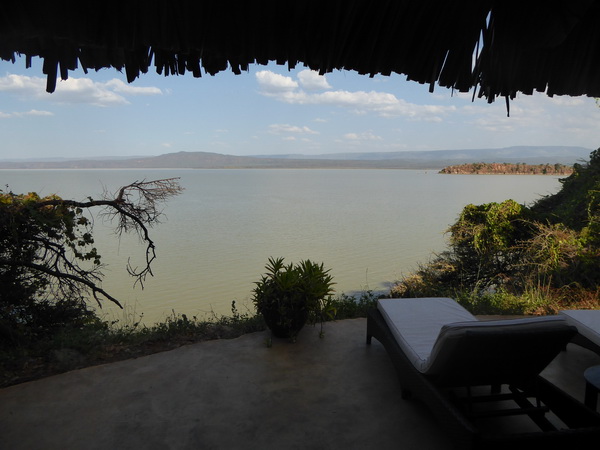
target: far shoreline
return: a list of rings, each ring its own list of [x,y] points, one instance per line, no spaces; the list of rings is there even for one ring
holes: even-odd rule
[[[574,170],[572,166],[557,163],[551,164],[501,163],[487,163],[479,162],[448,166],[438,172],[439,174],[458,175],[533,175],[568,176],[572,174]]]

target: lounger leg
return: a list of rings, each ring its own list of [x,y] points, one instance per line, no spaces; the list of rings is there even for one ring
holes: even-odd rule
[[[586,381],[585,398],[584,402],[586,406],[593,410],[595,410],[597,406],[598,391],[597,390],[591,383],[587,382]]]
[[[586,406],[593,410],[596,410],[597,404],[598,394],[600,391],[600,366],[594,366],[585,370],[584,376],[586,383],[585,394],[585,398],[584,402]]]

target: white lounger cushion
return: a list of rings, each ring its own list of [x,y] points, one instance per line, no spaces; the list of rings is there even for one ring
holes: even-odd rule
[[[434,345],[443,326],[453,322],[479,321],[478,319],[460,305],[450,298],[416,298],[412,299],[378,299],[378,308],[399,345],[408,358],[419,371],[426,365]]]
[[[416,299],[389,299],[379,300],[378,307],[401,348],[417,370],[423,373],[434,374],[443,369],[450,360],[455,357],[454,352],[458,343],[470,330],[488,330],[492,333],[509,334],[522,329],[542,331],[557,329],[565,326],[565,319],[561,316],[543,316],[519,319],[480,321],[452,299],[444,298],[418,298]]]
[[[569,324],[575,326],[580,334],[595,344],[600,345],[600,310],[564,310],[559,313],[564,316]]]

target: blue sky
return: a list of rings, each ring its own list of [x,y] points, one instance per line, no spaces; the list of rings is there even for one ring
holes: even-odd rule
[[[2,138],[0,159],[51,157],[85,157],[153,155],[182,151],[204,151],[235,155],[302,154],[491,148],[519,145],[560,145],[581,146],[593,149],[600,147],[600,109],[593,98],[581,97],[548,97],[542,94],[520,95],[511,103],[511,117],[507,117],[503,98],[490,105],[485,99],[472,99],[472,94],[458,94],[436,86],[434,93],[429,93],[427,86],[407,81],[403,75],[369,77],[346,71],[338,71],[322,76],[303,67],[288,72],[287,66],[255,65],[240,75],[225,72],[196,79],[192,75],[164,77],[150,71],[128,85],[124,74],[112,69],[93,72],[74,71],[68,81],[59,81],[55,93],[47,95],[40,60],[34,60],[33,68],[25,69],[25,59],[14,63],[0,61],[0,131]]]

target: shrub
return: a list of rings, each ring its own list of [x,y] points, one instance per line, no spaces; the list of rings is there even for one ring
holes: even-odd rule
[[[599,305],[600,284],[600,148],[591,154],[589,164],[575,164],[573,174],[561,181],[563,186],[557,194],[545,197],[528,207],[509,200],[499,203],[466,206],[455,223],[449,229],[449,249],[438,255],[428,264],[420,266],[417,271],[398,281],[391,291],[392,295],[402,297],[453,296],[475,311],[499,312],[503,311],[516,314],[554,313],[563,305],[573,304],[568,298],[580,298],[583,305]]]

